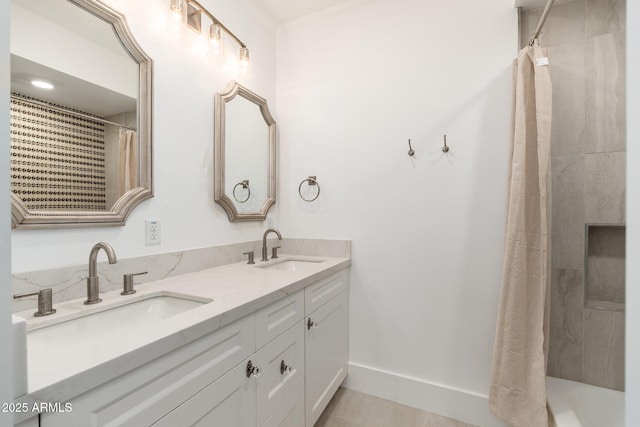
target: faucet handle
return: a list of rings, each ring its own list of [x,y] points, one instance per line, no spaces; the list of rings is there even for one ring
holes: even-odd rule
[[[254,251],[251,251],[243,253],[243,255],[248,255],[248,260],[247,264],[255,264],[254,257]]]
[[[273,259],[277,259],[278,258],[278,254],[277,253],[279,248],[282,248],[279,246],[276,246],[272,247],[272,254],[271,258]]]
[[[149,272],[142,272],[138,273],[131,273],[125,274],[123,275],[124,289],[121,293],[121,295],[130,295],[136,293],[136,290],[134,290],[134,284],[133,277],[139,275],[147,274]]]
[[[17,299],[33,296],[38,296],[38,310],[34,314],[35,317],[40,317],[49,315],[53,314],[57,311],[52,308],[52,288],[46,288],[38,291],[16,294],[12,298]]]

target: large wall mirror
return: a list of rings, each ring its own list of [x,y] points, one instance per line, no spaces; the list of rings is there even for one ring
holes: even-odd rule
[[[153,196],[152,149],[152,61],[135,42],[122,15],[96,0],[11,0],[11,158],[12,226],[16,228],[39,228],[122,225],[133,208],[144,200]]]
[[[268,109],[266,100],[236,82],[232,82],[225,92],[216,94],[215,103],[215,181],[214,186],[215,200],[223,207],[231,221],[264,220],[270,207],[275,203],[276,195],[276,124]]]

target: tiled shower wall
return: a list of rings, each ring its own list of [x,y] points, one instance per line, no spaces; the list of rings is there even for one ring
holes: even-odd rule
[[[626,0],[574,0],[555,4],[540,36],[541,46],[548,48],[553,89],[552,158],[552,255],[551,324],[548,375],[623,390],[624,386],[624,297],[619,290],[624,288],[624,241],[626,148],[625,121],[625,36]],[[538,22],[542,9],[523,11],[521,18],[522,44],[526,43]],[[598,227],[586,227],[594,223]]]
[[[27,208],[42,210],[71,210],[78,209],[105,210],[105,179],[104,175],[105,161],[105,127],[102,123],[77,114],[70,110],[63,112],[55,108],[49,108],[48,103],[36,104],[30,101],[43,102],[17,94],[18,98],[14,98],[12,93],[11,106],[11,189],[23,202]]]

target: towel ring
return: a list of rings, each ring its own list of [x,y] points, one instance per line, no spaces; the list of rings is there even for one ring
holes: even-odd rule
[[[243,180],[235,185],[233,189],[233,196],[236,201],[240,203],[244,203],[248,201],[250,197],[251,193],[251,191],[249,185],[249,180]],[[236,195],[236,190],[240,185],[243,189],[247,189],[248,193],[245,199],[244,200],[240,200]]]
[[[319,196],[320,194],[320,187],[318,182],[317,181],[316,176],[310,176],[306,179],[302,180],[300,184],[298,189],[300,197],[305,201],[308,202],[312,202],[316,200]],[[317,186],[317,193],[314,198],[309,199],[305,198],[302,194],[301,190],[302,186],[307,181],[309,186]]]

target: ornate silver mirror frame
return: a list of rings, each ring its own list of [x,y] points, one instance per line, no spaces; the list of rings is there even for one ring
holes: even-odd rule
[[[214,154],[215,160],[214,189],[214,200],[223,207],[231,222],[240,221],[259,221],[265,219],[269,209],[276,202],[276,123],[269,111],[266,100],[236,82],[232,81],[225,92],[215,94],[215,124],[214,143],[215,147]],[[234,194],[226,194],[225,179],[226,173],[230,166],[226,163],[225,147],[233,142],[226,140],[226,104],[233,100],[237,95],[258,106],[267,128],[268,140],[256,142],[260,145],[263,141],[268,147],[267,156],[264,160],[267,171],[265,178],[266,197],[259,211],[253,212],[244,212],[240,210],[234,200],[241,204],[247,201],[242,199],[238,200]],[[236,185],[233,190],[228,190],[235,192]]]
[[[144,200],[153,197],[152,121],[152,98],[153,60],[138,46],[129,29],[124,16],[106,6],[97,0],[67,0],[89,13],[103,20],[112,26],[116,36],[123,47],[139,67],[138,96],[138,110],[137,127],[139,146],[139,186],[128,191],[121,196],[109,210],[29,210],[19,197],[11,193],[12,228],[52,228],[124,225],[127,217],[134,208]]]

